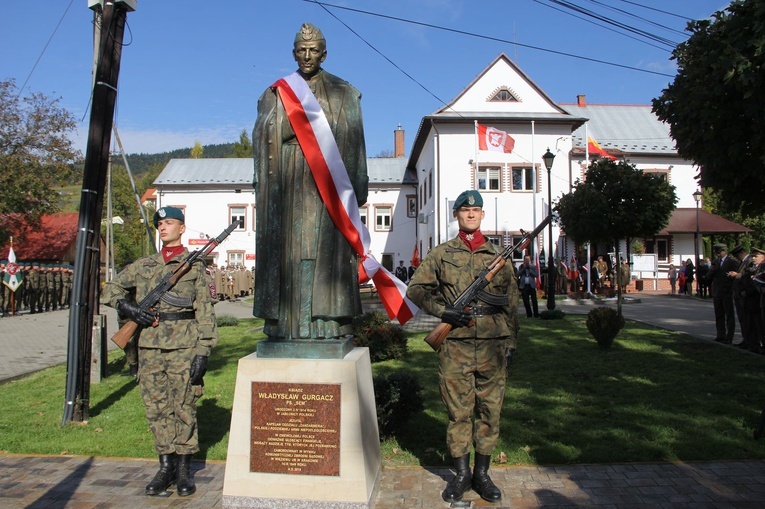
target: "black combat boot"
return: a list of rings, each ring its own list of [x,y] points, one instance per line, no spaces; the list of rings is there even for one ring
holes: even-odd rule
[[[453,480],[448,484],[446,488],[442,493],[443,500],[447,502],[458,501],[462,499],[464,492],[470,488],[471,484],[470,455],[468,454],[455,459],[455,464],[456,474]]]
[[[194,494],[196,490],[195,483],[190,470],[192,454],[182,454],[178,456],[177,485],[177,492],[179,496],[188,496]]]
[[[174,453],[170,454],[164,454],[159,456],[160,468],[150,483],[145,488],[146,495],[151,496],[155,496],[164,494],[168,488],[175,483],[177,475],[177,455]]]
[[[472,488],[485,500],[491,502],[496,502],[501,500],[501,492],[489,477],[488,472],[491,459],[491,455],[484,455],[475,453],[475,465],[472,480]]]

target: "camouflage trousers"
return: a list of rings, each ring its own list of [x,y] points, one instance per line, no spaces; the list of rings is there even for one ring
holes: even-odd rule
[[[505,363],[505,351],[506,343],[505,339],[461,340],[446,339],[439,352],[439,385],[441,397],[446,407],[449,420],[447,431],[447,446],[452,457],[456,458],[469,454],[473,445],[476,452],[485,455],[491,455],[498,441],[500,417],[505,391],[506,376]]]
[[[195,352],[194,348],[170,350],[147,348],[140,348],[139,363],[139,383],[148,422],[155,438],[155,449],[159,455],[176,453],[181,454],[193,454],[199,450],[196,411],[196,401],[202,395],[203,387],[190,385],[190,368]]]

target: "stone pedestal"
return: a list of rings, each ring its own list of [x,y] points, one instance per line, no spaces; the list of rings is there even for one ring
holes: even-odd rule
[[[223,508],[282,509],[368,509],[372,507],[381,475],[381,455],[369,353],[367,348],[355,348],[342,359],[259,358],[257,352],[239,360],[222,498]]]

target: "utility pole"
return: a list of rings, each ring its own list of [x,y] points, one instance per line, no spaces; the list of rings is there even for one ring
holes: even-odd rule
[[[135,10],[137,0],[107,0],[103,2],[96,0],[89,0],[88,5],[94,12],[94,24],[99,31],[95,77],[93,81],[92,103],[77,234],[73,285],[72,289],[68,333],[66,389],[62,426],[71,421],[83,422],[89,418],[90,375],[94,314],[99,305],[100,285],[100,232],[114,112],[115,107],[123,36],[127,12]]]

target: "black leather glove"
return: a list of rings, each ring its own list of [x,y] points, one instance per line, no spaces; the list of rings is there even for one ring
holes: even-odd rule
[[[471,314],[463,310],[447,306],[441,317],[442,321],[456,328],[469,326],[472,320]]]
[[[190,379],[191,385],[203,385],[203,378],[206,373],[207,369],[208,361],[208,357],[201,355],[196,355],[193,360],[191,364],[191,370]]]
[[[142,309],[140,306],[126,299],[122,299],[117,301],[116,309],[120,317],[129,319],[141,326],[146,327],[153,325],[156,318],[150,311]]]

